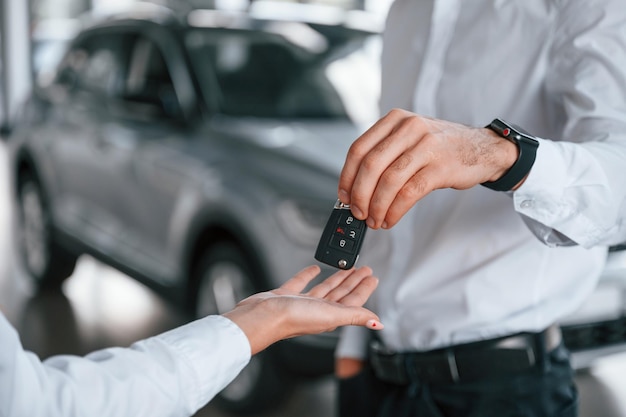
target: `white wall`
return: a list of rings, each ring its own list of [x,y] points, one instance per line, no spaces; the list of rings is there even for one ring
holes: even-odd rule
[[[1,124],[10,124],[21,105],[28,95],[32,87],[32,76],[30,56],[28,1],[20,0],[0,0],[0,39],[2,43],[0,60],[2,64],[1,69],[2,74],[0,91],[2,102]]]

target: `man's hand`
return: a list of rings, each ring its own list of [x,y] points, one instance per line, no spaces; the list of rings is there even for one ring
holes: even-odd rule
[[[255,354],[280,340],[306,334],[314,334],[331,331],[340,326],[351,325],[367,326],[372,329],[383,329],[377,315],[362,307],[378,285],[378,279],[371,275],[372,271],[368,266],[335,273],[305,293],[302,293],[311,280],[321,272],[319,266],[311,266],[302,270],[279,288],[274,290],[253,295],[240,302],[234,309],[224,315],[240,327],[249,339],[252,353]]]
[[[365,360],[353,358],[344,357],[340,357],[335,360],[335,376],[339,379],[347,379],[355,376],[361,372],[365,366],[366,362]]]
[[[504,140],[491,130],[484,128],[474,128],[450,122],[423,117],[404,110],[394,109],[378,121],[352,144],[340,177],[338,196],[343,203],[350,204],[354,216],[367,222],[370,228],[391,228],[415,203],[433,190],[444,188],[467,189],[484,182],[497,180],[514,164],[518,156],[517,146],[508,140]]]

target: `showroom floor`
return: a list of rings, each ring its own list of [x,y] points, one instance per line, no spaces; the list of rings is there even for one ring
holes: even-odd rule
[[[9,193],[5,141],[0,141],[0,234],[0,309],[20,333],[24,347],[35,352],[43,358],[56,354],[84,354],[93,350],[110,346],[126,346],[137,340],[168,329],[183,322],[183,317],[144,287],[120,273],[88,257],[81,258],[74,274],[65,284],[61,293],[34,296],[28,279],[16,264],[16,253],[12,239],[12,217]],[[608,358],[598,363],[588,372],[578,375],[577,380],[581,396],[581,417],[626,417],[626,354]],[[296,416],[300,417],[319,416],[329,417],[333,415],[333,406],[335,399],[335,388],[333,380],[329,378],[309,382],[302,385],[286,403],[277,411],[256,416]],[[196,416],[230,417],[209,405]]]

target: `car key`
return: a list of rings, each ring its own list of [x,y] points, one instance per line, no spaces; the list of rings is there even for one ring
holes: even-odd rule
[[[350,210],[350,206],[337,200],[324,229],[315,254],[315,259],[328,265],[341,269],[351,269],[357,261],[367,227],[364,221],[356,219]]]

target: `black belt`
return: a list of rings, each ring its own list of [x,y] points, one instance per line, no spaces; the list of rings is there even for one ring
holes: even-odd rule
[[[413,381],[420,381],[424,383],[439,384],[473,381],[485,378],[496,377],[533,368],[542,360],[544,355],[558,347],[562,339],[560,328],[554,325],[539,333],[520,333],[510,336],[448,347],[424,352],[410,352],[396,353],[388,350],[378,341],[373,341],[370,352],[372,368],[377,377],[386,382],[401,385],[406,385]]]

